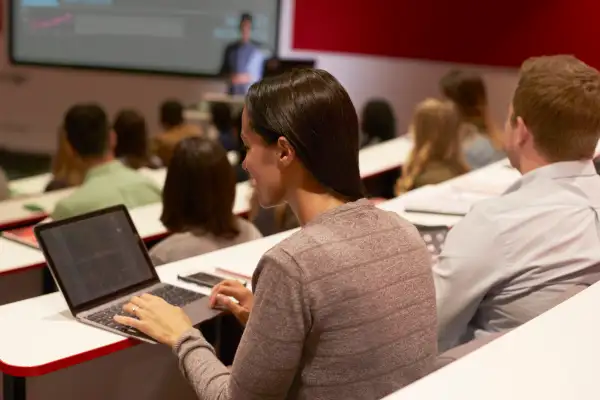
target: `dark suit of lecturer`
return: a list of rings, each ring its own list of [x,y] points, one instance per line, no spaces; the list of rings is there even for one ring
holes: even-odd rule
[[[243,14],[240,21],[240,25],[241,39],[228,45],[225,50],[220,74],[228,79],[229,86],[228,93],[234,95],[245,95],[251,85],[262,78],[265,57],[258,43],[250,39],[252,27],[252,16],[249,14]]]

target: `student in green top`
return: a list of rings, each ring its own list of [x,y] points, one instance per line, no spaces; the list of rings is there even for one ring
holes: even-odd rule
[[[161,201],[161,190],[152,180],[125,166],[115,158],[114,151],[116,144],[116,136],[109,126],[107,115],[101,107],[95,104],[78,104],[69,109],[64,118],[64,127],[68,144],[72,147],[74,153],[85,163],[86,171],[84,182],[68,197],[58,202],[51,216],[52,220],[58,220],[119,204],[123,204],[130,208]]]

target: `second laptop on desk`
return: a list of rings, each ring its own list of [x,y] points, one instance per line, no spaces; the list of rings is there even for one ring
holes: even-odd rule
[[[135,227],[125,206],[120,205],[72,218],[40,225],[35,227],[35,234],[52,273],[74,317],[81,322],[122,335],[153,343],[154,341],[133,328],[125,327],[114,322],[113,317],[124,312],[122,308],[132,296],[147,293],[161,297],[171,304],[182,307],[194,325],[214,317],[218,312],[210,309],[207,297],[199,293],[170,285],[161,282],[151,261],[146,248]]]

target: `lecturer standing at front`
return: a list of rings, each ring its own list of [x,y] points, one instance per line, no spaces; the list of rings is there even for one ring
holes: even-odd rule
[[[228,45],[225,50],[220,74],[228,79],[228,93],[232,95],[245,95],[251,85],[262,78],[265,57],[261,50],[258,42],[251,40],[251,35],[253,19],[251,14],[243,13],[240,19],[240,26],[241,39]]]

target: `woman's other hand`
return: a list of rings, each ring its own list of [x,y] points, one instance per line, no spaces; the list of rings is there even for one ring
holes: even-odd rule
[[[226,280],[213,287],[210,299],[210,306],[213,308],[221,308],[231,312],[238,320],[241,324],[246,325],[253,306],[254,298],[253,293],[240,282],[236,280]],[[236,301],[232,300],[233,297]]]

